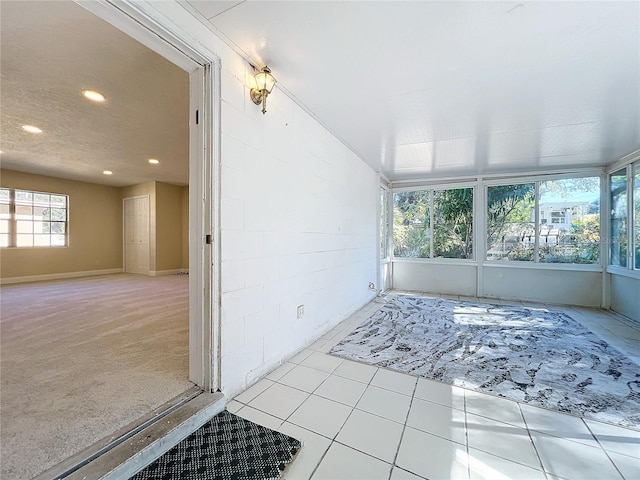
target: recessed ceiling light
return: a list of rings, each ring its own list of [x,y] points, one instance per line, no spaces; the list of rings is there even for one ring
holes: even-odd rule
[[[91,90],[83,90],[82,93],[84,97],[92,101],[97,102],[103,102],[106,100],[105,99],[104,95],[98,92]]]
[[[158,164],[160,163],[159,160],[158,160],[154,158],[150,158],[148,161],[148,163],[153,164]]]
[[[103,173],[105,175],[112,175],[113,173],[112,171],[108,170],[104,170]]]
[[[42,130],[39,128],[35,126],[31,125],[22,125],[22,129],[30,133],[42,133]]]

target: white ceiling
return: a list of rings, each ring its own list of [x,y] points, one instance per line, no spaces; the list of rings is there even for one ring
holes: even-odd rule
[[[640,148],[640,2],[603,1],[473,2],[377,1],[260,1],[230,2],[189,0],[184,5],[254,63],[268,64],[281,85],[376,170],[380,169],[391,180],[602,166]]]
[[[3,168],[116,186],[130,185],[152,180],[183,185],[188,184],[189,80],[187,73],[71,1],[0,1],[1,6],[1,98],[1,160]],[[95,89],[107,96],[105,104],[90,103],[81,94],[82,89]],[[19,127],[24,124],[32,124],[42,128],[43,134],[28,134]],[[146,161],[153,156],[162,162],[154,167]],[[104,169],[114,171],[112,176],[102,175]]]
[[[277,102],[277,95],[290,94],[375,169],[394,180],[560,169],[604,165],[640,148],[640,2],[538,2],[268,1],[179,1],[255,65],[269,64],[279,82],[270,102]],[[151,180],[182,184],[188,182],[188,74],[72,2],[29,2],[1,0],[2,167],[121,186]],[[109,101],[103,105],[88,103],[79,93],[84,87],[104,91]],[[44,133],[35,137],[18,129],[25,122],[43,127]],[[162,161],[156,168],[145,163],[150,156]],[[115,171],[112,177],[102,175],[103,168]]]

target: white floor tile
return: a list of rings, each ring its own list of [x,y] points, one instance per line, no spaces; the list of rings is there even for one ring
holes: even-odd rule
[[[585,420],[590,430],[596,437],[603,448],[609,452],[615,452],[621,454],[640,458],[640,432],[615,426],[589,420]],[[639,478],[640,476],[640,465],[639,467]]]
[[[232,400],[227,403],[226,408],[229,412],[234,414],[239,410],[244,407],[244,405],[234,400]]]
[[[527,405],[521,405],[522,412],[526,421],[527,427],[532,430],[546,434],[564,438],[591,446],[599,447],[589,430],[580,418],[548,410]]]
[[[463,411],[415,398],[414,397],[407,422],[408,426],[454,441],[466,446],[465,421],[465,414]]]
[[[420,477],[412,473],[406,471],[398,467],[393,467],[391,475],[390,480],[427,480],[423,478],[425,477]]]
[[[508,460],[522,464],[535,469],[542,469],[541,465],[527,430],[511,425],[468,413],[467,418],[467,431],[469,448],[474,448]]]
[[[466,411],[475,414],[483,416],[499,421],[524,428],[525,425],[517,403],[510,400],[465,389],[465,401]]]
[[[593,447],[572,441],[532,431],[533,440],[545,471],[551,474],[571,480],[598,479],[618,479],[622,478],[610,460],[602,449]]]
[[[301,362],[302,365],[319,370],[329,373],[332,373],[343,361],[342,359],[318,352],[314,352],[314,353]]]
[[[323,460],[314,474],[311,480],[388,480],[391,467],[392,466],[380,460],[342,445],[334,442],[329,449]]]
[[[294,388],[285,385],[275,384],[259,395],[248,404],[252,407],[269,414],[285,420],[305,401],[309,394]]]
[[[298,365],[278,380],[278,383],[284,384],[310,393],[314,391],[320,384],[328,378],[329,374],[325,372],[307,367],[303,365]]]
[[[299,364],[304,360],[314,353],[314,350],[310,349],[304,349],[290,359],[289,360],[290,363]]]
[[[446,406],[462,410],[465,410],[465,394],[464,389],[438,382],[422,378],[419,378],[415,392],[415,397],[426,400]]]
[[[283,420],[248,406],[244,406],[235,414],[245,419],[273,430],[277,430],[283,422]]]
[[[327,352],[328,350],[327,346],[328,342],[327,340],[321,338],[313,343],[309,346],[308,345],[308,349],[320,352]]]
[[[248,403],[256,397],[274,384],[274,382],[268,379],[262,379],[252,386],[246,390],[235,397],[234,400],[241,403],[246,404]]]
[[[367,384],[369,383],[377,371],[377,367],[375,367],[347,360],[345,360],[333,373],[336,375]]]
[[[396,461],[396,466],[429,479],[454,479],[459,480],[468,479],[468,459],[466,448],[459,444],[406,426]]]
[[[328,399],[351,406],[355,406],[367,387],[367,385],[356,381],[334,375],[331,375],[316,389],[315,394]]]
[[[292,463],[288,466],[284,473],[283,479],[288,480],[308,480],[332,442],[329,439],[285,421],[277,430],[302,442],[302,448]]]
[[[411,402],[411,397],[387,390],[382,388],[369,385],[359,401],[356,405],[356,408],[403,424],[405,423]]]
[[[389,390],[407,395],[413,395],[414,389],[417,381],[417,377],[412,376],[380,368],[372,379],[371,384]]]
[[[268,374],[265,378],[275,381],[279,380],[283,376],[296,366],[296,364],[289,363],[285,363]]]
[[[625,480],[640,480],[640,457],[636,456],[632,457],[615,453],[608,453],[611,459],[622,474]]]
[[[329,438],[335,437],[351,412],[352,408],[342,404],[313,395],[312,394],[291,416],[288,421],[302,427]]]
[[[537,470],[481,451],[469,448],[469,467],[471,480],[509,480],[513,479],[524,480],[545,480],[545,475],[541,470]]]
[[[346,445],[390,463],[394,461],[404,426],[397,423],[359,410],[354,410],[340,431],[335,440]]]

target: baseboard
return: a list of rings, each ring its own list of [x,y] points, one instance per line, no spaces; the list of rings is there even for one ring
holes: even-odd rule
[[[120,268],[108,269],[73,272],[67,272],[51,274],[12,277],[0,278],[0,285],[35,282],[51,280],[86,277],[92,276],[122,273],[123,269]]]
[[[171,270],[151,271],[149,272],[149,276],[158,276],[175,275],[183,273],[183,269],[169,269]]]

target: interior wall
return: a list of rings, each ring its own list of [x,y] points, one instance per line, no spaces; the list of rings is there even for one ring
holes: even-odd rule
[[[0,185],[5,187],[63,194],[69,195],[68,215],[69,243],[67,247],[19,248],[0,248],[0,276],[5,280],[20,277],[73,274],[81,272],[111,272],[122,268],[122,206],[119,188],[7,170],[1,170],[0,175]]]
[[[156,182],[156,272],[176,271],[182,269],[183,249],[183,187],[161,182]]]
[[[475,296],[477,291],[477,267],[473,265],[460,265],[453,262],[446,264],[442,263],[438,264],[422,262],[400,261],[393,261],[393,289],[404,290],[455,295]]]
[[[250,101],[247,65],[233,53],[222,47],[222,170],[221,175],[222,277],[222,390],[231,397],[272,369],[371,299],[376,294],[368,289],[369,282],[376,282],[377,250],[377,204],[379,200],[379,181],[376,173],[306,113],[277,89],[269,96],[266,116]],[[305,305],[304,318],[296,319],[297,305]]]
[[[611,274],[610,279],[611,305],[611,310],[622,314],[639,323],[640,323],[640,279],[621,275]]]
[[[586,271],[533,268],[520,268],[485,265],[483,279],[483,296],[506,299],[548,303],[565,304],[594,307],[600,307],[602,298],[602,273],[598,271]]]

